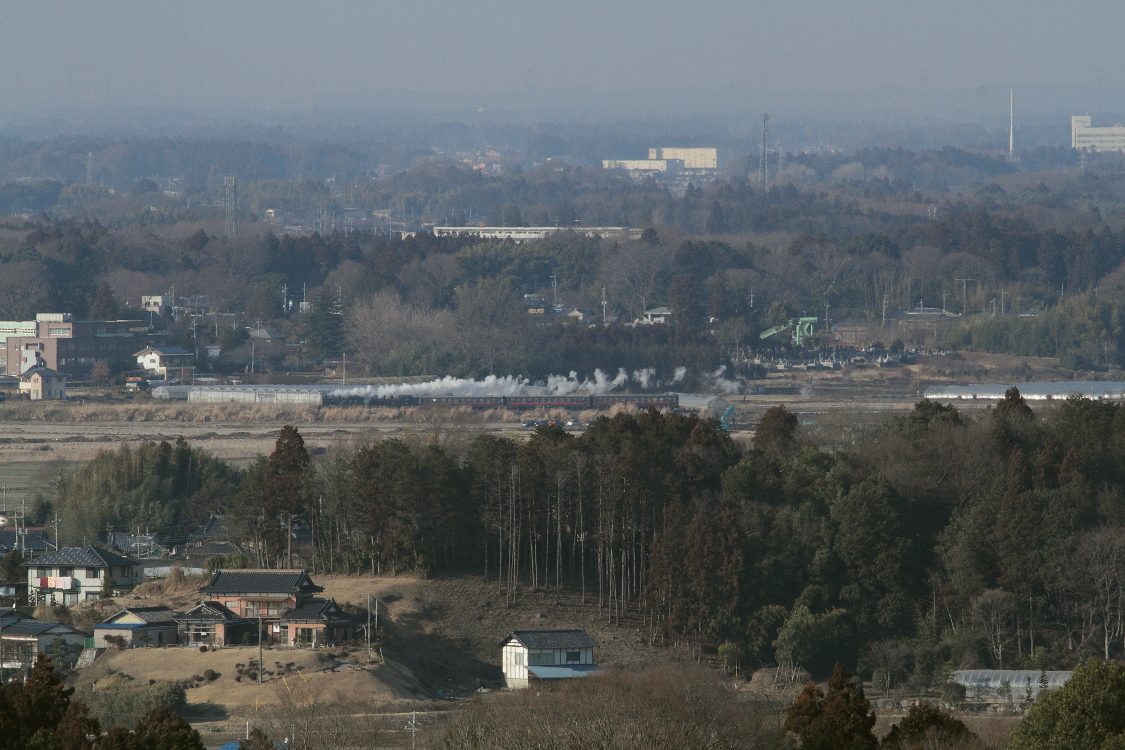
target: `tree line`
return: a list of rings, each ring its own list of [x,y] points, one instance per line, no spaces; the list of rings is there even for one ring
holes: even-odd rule
[[[457,451],[433,441],[393,438],[310,457],[296,428],[284,428],[274,452],[242,472],[222,468],[198,449],[149,444],[103,454],[60,485],[56,501],[65,543],[117,523],[119,518],[151,519],[151,530],[173,535],[189,533],[207,512],[220,512],[248,546],[247,564],[284,567],[299,562],[318,572],[382,574],[473,574],[485,577],[508,602],[532,589],[596,604],[602,618],[639,628],[651,645],[719,653],[734,669],[773,664],[824,672],[837,660],[857,666],[883,686],[943,684],[950,670],[971,666],[1036,669],[1067,667],[1092,654],[1108,659],[1125,656],[1125,472],[1125,406],[1074,397],[1033,411],[1014,390],[994,408],[972,418],[949,406],[923,400],[906,416],[890,418],[872,440],[838,452],[819,448],[804,437],[794,414],[778,406],[762,418],[752,447],[740,446],[711,419],[653,412],[602,417],[577,437],[553,426],[538,429],[527,441],[482,434]]]

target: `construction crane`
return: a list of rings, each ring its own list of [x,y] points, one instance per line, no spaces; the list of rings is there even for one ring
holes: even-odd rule
[[[806,339],[815,335],[818,317],[801,317],[790,319],[784,323],[769,329],[760,334],[760,339],[764,340],[792,329],[792,339],[794,344],[801,345]]]

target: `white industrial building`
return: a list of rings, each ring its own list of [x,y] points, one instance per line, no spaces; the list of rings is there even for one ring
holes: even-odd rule
[[[1080,150],[1096,152],[1125,151],[1125,125],[1118,125],[1099,127],[1092,127],[1090,115],[1072,116],[1071,120],[1072,142],[1072,148]]]
[[[659,173],[708,173],[718,170],[718,149],[713,147],[661,147],[648,149],[648,160],[602,160],[603,169],[619,169],[627,171],[636,176],[653,175]]]

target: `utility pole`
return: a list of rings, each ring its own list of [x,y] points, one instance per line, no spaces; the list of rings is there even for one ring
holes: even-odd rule
[[[421,730],[417,720],[416,710],[415,712],[413,712],[411,721],[406,725],[404,729],[412,733],[412,742],[411,747],[415,749],[416,736],[417,732]]]
[[[371,657],[371,597],[370,593],[367,593],[367,628],[366,635],[368,660],[370,661]]]
[[[234,237],[236,232],[235,221],[236,199],[237,192],[236,179],[233,175],[224,177],[224,200],[225,218],[224,237],[229,238]]]
[[[963,285],[963,305],[962,318],[967,317],[967,283],[971,281],[975,282],[978,280],[967,278],[959,278],[954,281],[961,281]]]
[[[342,369],[342,385],[346,385],[346,352],[343,352]]]
[[[607,306],[606,295],[606,288],[603,284],[602,295],[602,299],[601,301],[603,313],[602,323],[603,327],[606,325],[606,310]]]
[[[259,630],[259,654],[258,677],[259,685],[263,684],[263,670],[264,666],[263,655],[263,620],[260,602],[259,604],[258,618]]]
[[[768,128],[769,114],[762,114],[762,129],[759,166],[759,188],[764,191],[768,189],[768,162],[767,158],[768,148]]]
[[[1014,147],[1014,88],[1010,90],[1010,119],[1009,142],[1009,162],[1015,162]]]

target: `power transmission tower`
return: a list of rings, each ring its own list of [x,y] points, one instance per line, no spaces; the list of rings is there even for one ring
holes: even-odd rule
[[[768,187],[768,136],[769,130],[768,126],[769,114],[762,114],[762,137],[760,150],[759,173],[759,186],[764,192]]]
[[[224,197],[225,223],[224,236],[228,238],[234,237],[236,232],[235,225],[235,216],[237,192],[236,178],[232,175],[224,177]]]
[[[89,152],[86,159],[86,185],[89,186],[93,184],[94,160],[94,156],[92,152]]]

